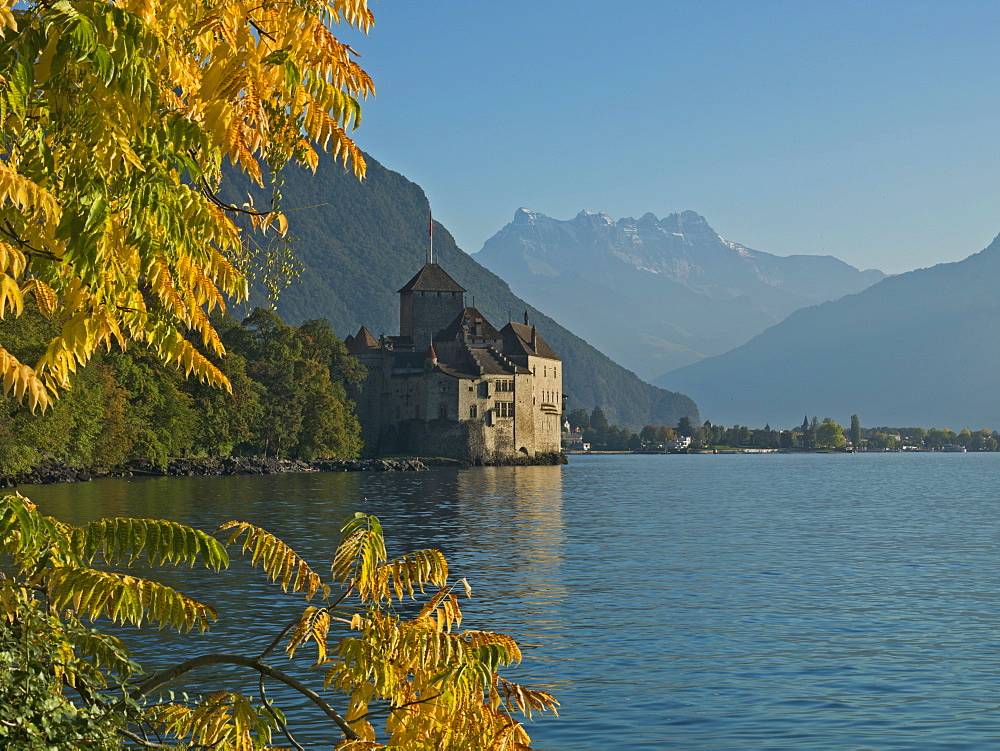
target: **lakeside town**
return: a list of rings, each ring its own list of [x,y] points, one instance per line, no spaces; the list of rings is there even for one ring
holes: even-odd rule
[[[780,453],[803,452],[995,452],[1000,450],[1000,432],[988,429],[973,431],[966,428],[957,433],[949,429],[886,426],[863,428],[857,415],[852,415],[850,427],[845,428],[830,418],[804,417],[802,424],[794,429],[774,430],[769,425],[755,429],[739,425],[726,427],[706,421],[698,428],[685,416],[674,427],[647,425],[637,433],[610,423],[599,406],[590,412],[584,409],[573,409],[563,421],[562,446],[565,453]]]

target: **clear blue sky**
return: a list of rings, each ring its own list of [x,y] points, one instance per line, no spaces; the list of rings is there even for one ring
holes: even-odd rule
[[[463,249],[474,253],[522,207],[566,220],[584,209],[605,211],[615,218],[695,210],[727,239],[780,255],[803,253],[835,255],[854,265],[895,273],[964,257],[985,247],[1000,231],[1000,3],[956,0],[792,2],[530,0],[382,0],[371,3],[377,23],[368,37],[344,34],[361,54],[379,92],[365,107],[357,142],[382,163],[423,186],[437,219],[450,229]]]

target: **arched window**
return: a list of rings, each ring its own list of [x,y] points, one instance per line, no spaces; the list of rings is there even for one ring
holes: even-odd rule
[[[477,406],[475,405],[471,405],[469,410],[470,414],[469,415],[470,419],[476,419],[477,417]]]
[[[447,406],[444,404],[439,404],[439,419],[447,419],[448,416],[447,411]]]

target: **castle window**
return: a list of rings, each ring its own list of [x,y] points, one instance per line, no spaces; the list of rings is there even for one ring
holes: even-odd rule
[[[504,418],[514,417],[514,406],[512,402],[502,402],[498,401],[494,403],[494,411],[497,417]]]
[[[476,405],[472,405],[469,410],[470,414],[469,415],[470,419],[476,419],[477,417],[477,407]]]
[[[448,416],[447,411],[447,407],[445,404],[439,405],[439,419],[447,419]]]

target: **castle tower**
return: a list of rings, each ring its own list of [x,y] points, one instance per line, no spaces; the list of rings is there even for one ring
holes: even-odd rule
[[[400,337],[411,337],[415,351],[423,351],[430,345],[434,335],[454,321],[464,309],[464,289],[437,264],[428,263],[399,291],[400,299]]]

